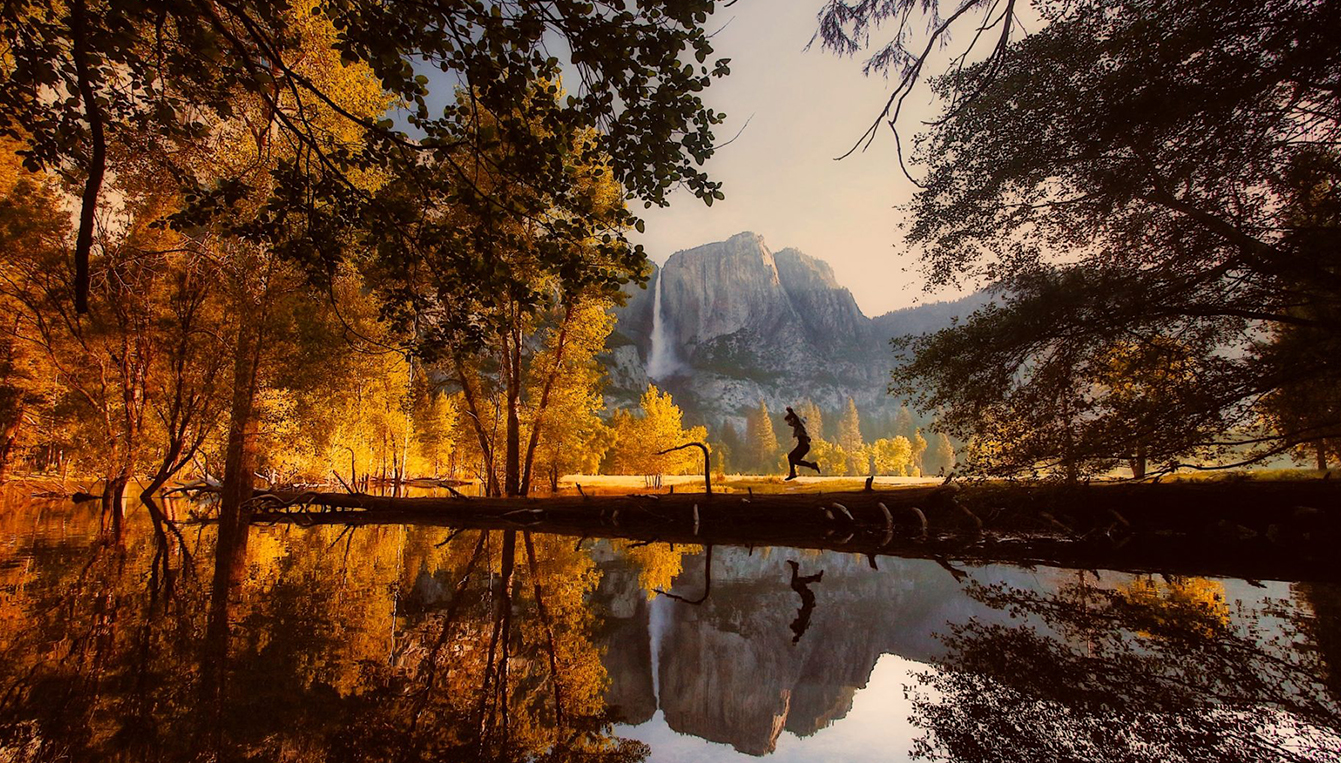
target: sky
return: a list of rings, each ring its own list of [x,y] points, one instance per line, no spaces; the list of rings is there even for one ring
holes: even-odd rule
[[[647,221],[646,233],[631,238],[644,245],[653,261],[661,264],[676,251],[725,239],[744,230],[759,233],[773,252],[790,246],[830,263],[840,284],[850,289],[863,312],[870,316],[956,294],[924,295],[916,257],[904,244],[899,226],[906,216],[898,207],[909,202],[915,189],[899,170],[893,135],[884,127],[868,149],[836,162],[874,121],[895,83],[878,74],[864,76],[861,58],[843,58],[815,47],[805,50],[816,28],[817,0],[741,0],[709,20],[716,57],[730,57],[731,75],[713,82],[704,99],[707,106],[728,113],[728,121],[716,129],[719,146],[744,129],[735,141],[721,148],[706,166],[711,178],[723,182],[726,199],[708,207],[687,192],[677,191],[668,209],[633,210]],[[904,106],[909,129],[936,111],[929,90],[921,86]]]
[[[844,58],[808,45],[816,29],[821,0],[741,0],[719,9],[704,27],[713,35],[714,59],[731,58],[729,76],[715,80],[702,97],[706,107],[728,114],[727,121],[715,129],[719,150],[706,166],[711,179],[723,182],[724,199],[709,207],[686,191],[673,192],[670,207],[645,209],[635,200],[632,210],[647,223],[643,235],[630,230],[630,240],[644,245],[650,258],[659,265],[677,251],[725,239],[744,231],[759,233],[772,251],[792,247],[830,263],[840,284],[850,289],[863,312],[870,317],[916,304],[960,297],[964,292],[925,293],[916,255],[905,246],[899,226],[907,217],[900,208],[911,200],[915,187],[899,170],[893,134],[883,125],[870,147],[838,162],[878,116],[896,82],[862,72],[864,57]],[[925,82],[906,100],[901,118],[905,148],[920,122],[938,113]],[[456,80],[427,65],[421,70],[433,81],[430,108],[436,111],[451,97]],[[946,51],[929,58],[927,72],[941,71],[952,52]],[[556,55],[564,57],[558,40],[551,40]]]

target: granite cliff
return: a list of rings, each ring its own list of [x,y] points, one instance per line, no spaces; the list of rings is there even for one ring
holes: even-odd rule
[[[649,380],[670,390],[691,420],[714,423],[737,417],[763,399],[775,410],[805,397],[835,411],[851,396],[865,412],[898,405],[884,391],[894,358],[887,342],[892,336],[938,329],[986,302],[982,294],[952,303],[937,303],[895,312],[872,319],[863,314],[849,290],[838,283],[829,264],[790,247],[773,253],[758,234],[745,232],[722,241],[677,252],[654,272],[646,290],[632,289],[607,348],[608,402],[615,406],[634,404]],[[662,336],[674,344],[675,361],[648,377],[648,361],[653,351],[657,289],[661,291]]]

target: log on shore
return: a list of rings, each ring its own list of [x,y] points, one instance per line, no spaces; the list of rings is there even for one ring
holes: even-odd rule
[[[534,498],[401,498],[325,493],[263,498],[255,503],[254,521],[357,525],[400,523],[486,529],[521,529],[572,536],[623,538],[644,541],[751,546],[772,545],[835,550],[880,555],[1152,572],[1290,580],[1339,580],[1341,573],[1332,553],[1341,539],[1341,484],[1299,481],[1089,485],[1069,488],[1002,485],[927,487],[833,493],[759,494],[693,494]]]

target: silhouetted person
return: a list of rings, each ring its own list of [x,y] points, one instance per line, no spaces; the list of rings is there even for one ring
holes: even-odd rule
[[[790,626],[794,633],[793,644],[797,643],[809,626],[811,615],[815,607],[816,599],[814,592],[809,589],[809,584],[821,582],[823,574],[822,570],[816,574],[805,576],[799,576],[799,564],[793,560],[786,560],[791,569],[790,587],[801,596],[802,603],[796,618]]]
[[[797,441],[796,447],[788,453],[789,473],[787,480],[796,479],[796,466],[802,466],[810,468],[820,474],[820,468],[816,462],[800,460],[810,450],[810,438],[805,428],[803,420],[795,413],[791,407],[787,407],[784,421],[792,428],[794,437]]]

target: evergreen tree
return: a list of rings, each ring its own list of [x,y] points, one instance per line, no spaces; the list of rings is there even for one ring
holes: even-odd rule
[[[713,465],[721,469],[723,473],[731,471],[740,471],[744,454],[743,441],[739,432],[729,419],[723,422],[717,441],[712,445],[713,453]]]
[[[860,415],[853,399],[849,397],[846,408],[838,422],[836,445],[848,454],[850,461],[849,472],[853,474],[866,474],[869,470],[869,460],[865,454],[864,443],[860,430]]]
[[[823,422],[823,415],[821,410],[811,399],[805,399],[798,405],[794,409],[805,425],[808,433],[812,438],[820,438],[824,437]]]
[[[768,473],[775,470],[779,449],[779,442],[766,403],[761,400],[757,409],[752,409],[747,417],[745,445],[746,463],[754,470],[760,473]]]
[[[912,415],[906,404],[901,404],[895,417],[894,428],[894,436],[899,436],[903,437],[911,442],[914,440],[916,429]]]
[[[926,440],[919,429],[914,431],[914,436],[911,441],[911,453],[910,455],[913,472],[911,476],[922,476],[926,471],[924,464],[924,458],[927,450],[928,444]]]
[[[937,433],[935,437],[935,446],[932,452],[932,460],[929,467],[934,469],[937,476],[950,473],[954,468],[956,464],[955,450],[948,437],[943,433]]]

